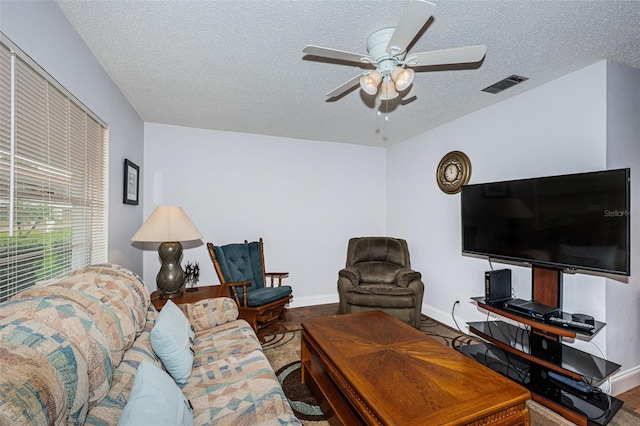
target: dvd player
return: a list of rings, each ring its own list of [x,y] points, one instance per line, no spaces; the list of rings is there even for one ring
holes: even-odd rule
[[[508,310],[532,317],[538,319],[548,319],[561,313],[560,309],[551,307],[534,301],[529,301],[521,299],[511,299],[504,302],[503,307]]]

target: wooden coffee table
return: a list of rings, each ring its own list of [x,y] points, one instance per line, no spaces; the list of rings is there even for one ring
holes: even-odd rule
[[[359,313],[320,318],[303,322],[301,357],[302,382],[308,386],[332,425],[460,425],[529,425],[530,417],[525,402],[531,397],[528,390],[380,310]]]

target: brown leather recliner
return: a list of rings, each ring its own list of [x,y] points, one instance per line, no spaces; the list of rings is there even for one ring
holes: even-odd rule
[[[338,288],[340,303],[340,313],[345,314],[377,309],[384,311],[418,329],[420,328],[421,310],[424,291],[424,286],[419,272],[411,270],[410,260],[407,242],[403,239],[387,237],[360,237],[350,239],[348,245],[346,267],[339,271]]]

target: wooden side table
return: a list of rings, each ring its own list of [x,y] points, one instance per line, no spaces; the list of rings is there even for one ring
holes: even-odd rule
[[[160,296],[160,290],[154,291],[151,295],[151,301],[156,310],[160,311],[167,301],[167,300],[171,300],[176,304],[193,303],[204,299],[211,298],[221,297],[222,287],[219,285],[214,285],[212,286],[199,286],[197,291],[189,291],[183,290],[183,295],[170,299],[162,299]]]

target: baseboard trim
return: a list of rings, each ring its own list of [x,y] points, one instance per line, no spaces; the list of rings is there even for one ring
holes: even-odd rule
[[[617,373],[612,376],[610,380],[611,386],[611,395],[615,396],[627,391],[635,387],[640,386],[640,365],[621,372]]]
[[[324,295],[304,297],[297,297],[294,292],[294,297],[287,307],[294,308],[310,306],[328,304],[335,303],[339,303],[338,295]]]

